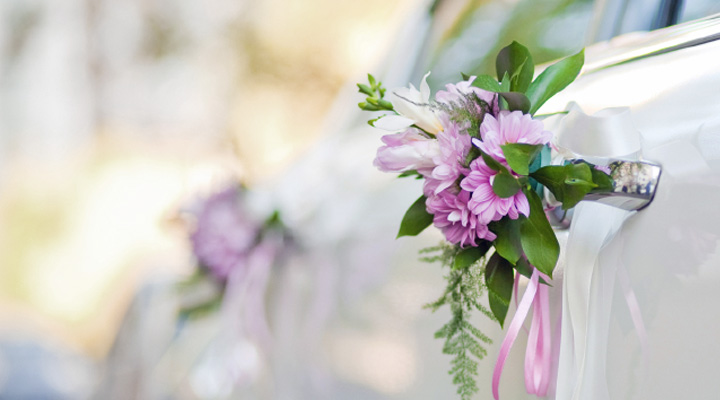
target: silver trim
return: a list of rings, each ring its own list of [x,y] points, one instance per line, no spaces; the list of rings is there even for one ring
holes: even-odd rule
[[[592,55],[582,70],[582,74],[589,74],[606,68],[676,51],[720,40],[720,13],[705,18],[646,33],[639,37],[634,37],[630,34],[618,37],[609,41],[596,44],[588,48],[588,53]]]

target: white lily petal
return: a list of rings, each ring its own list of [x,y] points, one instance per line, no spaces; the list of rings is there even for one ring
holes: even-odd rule
[[[401,87],[393,90],[390,95],[390,100],[394,105],[401,101],[408,103],[414,103],[421,104],[425,102],[422,100],[420,92],[416,89],[414,87],[410,88]]]
[[[421,97],[424,103],[428,103],[430,98],[430,88],[427,82],[427,79],[431,72],[427,72],[429,73],[425,74],[422,80],[420,87],[420,91]]]
[[[432,134],[436,134],[443,130],[443,126],[435,113],[429,105],[430,99],[430,89],[426,81],[429,73],[425,75],[421,84],[421,91],[418,91],[411,83],[408,87],[398,88],[393,90],[389,97],[390,100],[393,104],[395,111],[404,117],[411,119],[415,124],[427,132]]]
[[[402,116],[396,115],[387,115],[374,122],[373,125],[374,127],[388,131],[397,131],[405,129],[409,127],[414,124],[413,120]]]

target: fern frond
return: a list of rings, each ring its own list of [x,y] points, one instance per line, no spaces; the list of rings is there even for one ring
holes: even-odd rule
[[[457,387],[457,392],[462,400],[470,400],[473,394],[478,392],[476,380],[478,372],[478,361],[484,358],[488,353],[482,344],[491,344],[492,340],[470,322],[470,315],[472,311],[476,310],[494,320],[494,316],[490,310],[478,301],[484,295],[486,287],[483,278],[485,263],[484,257],[466,269],[452,269],[454,258],[460,250],[457,246],[443,244],[420,252],[424,254],[432,254],[420,259],[427,262],[440,261],[443,267],[447,267],[449,271],[445,278],[447,283],[443,294],[435,301],[424,306],[434,311],[445,305],[449,305],[451,312],[451,320],[441,327],[435,334],[435,338],[444,339],[443,353],[453,356],[449,373],[453,378],[453,382]]]

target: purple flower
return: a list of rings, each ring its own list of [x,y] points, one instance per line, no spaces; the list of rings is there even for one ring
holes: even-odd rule
[[[610,175],[611,173],[611,168],[608,166],[594,165],[594,168],[599,171],[603,172],[606,174]]]
[[[446,128],[437,134],[437,141],[440,152],[432,159],[436,165],[430,174],[425,177],[437,181],[433,183],[435,195],[454,184],[461,175],[467,175],[468,169],[463,164],[472,145],[471,138],[466,131],[468,126],[451,120],[448,115],[444,114],[441,117],[442,125]]]
[[[494,240],[497,236],[489,230],[487,224],[480,221],[477,216],[472,213],[468,207],[468,202],[471,194],[461,189],[458,194],[454,194],[450,189],[441,192],[428,198],[426,202],[426,207],[428,212],[434,215],[433,220],[434,225],[442,231],[448,241],[454,244],[458,244],[462,247],[471,246],[477,246],[477,239]]]
[[[197,227],[190,237],[194,253],[201,263],[208,268],[213,275],[222,280],[227,279],[232,269],[237,268],[245,268],[248,255],[255,243],[260,230],[260,225],[249,216],[244,210],[237,187],[232,187],[207,198],[201,205],[197,214]]]
[[[419,130],[414,128],[410,128],[403,132],[386,135],[381,138],[385,145],[379,148],[373,164],[383,172],[403,172],[411,170],[416,170],[425,176],[430,173],[436,165],[433,159],[439,155],[438,142],[434,139],[430,139]]]
[[[480,133],[482,141],[473,138],[473,143],[484,152],[499,160],[506,160],[500,146],[511,143],[538,144],[546,144],[552,139],[552,133],[543,129],[543,123],[539,120],[535,120],[528,114],[524,114],[520,111],[512,111],[503,110],[498,113],[496,118],[491,115],[486,115],[480,127]]]
[[[506,198],[501,198],[494,193],[492,186],[494,178],[497,172],[487,166],[481,158],[477,158],[470,164],[470,173],[460,182],[460,187],[465,190],[472,193],[472,197],[468,202],[468,207],[483,223],[487,223],[498,220],[506,215],[513,219],[517,219],[520,213],[528,217],[530,210],[528,200],[523,192],[519,191],[513,196]]]
[[[477,113],[483,113],[488,111],[497,116],[499,110],[498,97],[496,93],[490,92],[471,85],[476,78],[474,75],[467,80],[459,82],[456,84],[446,84],[446,90],[438,91],[435,96],[436,101],[451,107],[459,107],[466,108],[471,104],[475,109],[470,111]],[[490,109],[483,109],[477,100],[485,101]]]

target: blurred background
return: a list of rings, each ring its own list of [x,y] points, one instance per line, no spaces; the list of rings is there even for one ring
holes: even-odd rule
[[[272,192],[294,200],[285,184],[296,171],[318,168],[317,181],[331,168],[307,160],[345,152],[341,147],[366,143],[355,167],[374,191],[382,191],[387,180],[370,165],[379,136],[364,124],[368,117],[355,110],[362,97],[355,93],[354,82],[362,82],[369,71],[392,86],[418,81],[428,69],[433,89],[460,78],[459,73],[492,73],[495,53],[514,39],[529,47],[538,64],[578,51],[584,45],[630,31],[652,29],[654,13],[643,12],[662,1],[514,0],[339,0],[3,0],[0,4],[0,398],[110,398],[97,393],[115,392],[116,398],[223,398],[221,394],[179,384],[168,390],[117,392],[107,374],[127,362],[126,372],[155,367],[155,361],[122,361],[123,341],[142,325],[131,319],[145,307],[158,307],[172,339],[180,329],[164,306],[173,300],[143,300],[143,292],[155,282],[176,282],[192,274],[195,264],[178,211],[191,200],[231,180],[263,188],[266,202],[276,204]],[[440,271],[408,280],[415,257],[405,262],[395,260],[374,273],[360,267],[345,280],[371,282],[356,290],[357,299],[367,295],[376,300],[343,303],[346,308],[328,312],[340,334],[327,338],[329,381],[341,378],[360,388],[356,398],[420,398],[411,388],[427,374],[444,382],[447,359],[437,356],[438,367],[423,367],[415,348],[429,342],[439,355],[441,344],[432,342],[432,334],[444,317],[421,320],[420,342],[404,348],[402,335],[389,339],[350,328],[360,305],[400,297],[398,314],[414,316],[438,291],[428,284],[440,280]],[[677,21],[691,20],[720,11],[713,1],[686,1]],[[287,215],[298,228],[346,214],[341,206],[335,214]],[[343,254],[375,252],[389,257],[394,248],[381,250],[369,239],[363,247],[333,248]],[[373,365],[389,356],[400,363],[393,376],[373,374]],[[619,4],[626,8],[610,29],[598,15]],[[406,194],[399,209],[387,210],[388,226],[396,226],[407,203]],[[307,239],[321,256],[331,241]],[[348,226],[327,233],[349,243]],[[368,193],[359,210],[369,210],[383,202],[373,203]],[[449,383],[428,399],[454,392]],[[317,259],[294,260],[299,270]],[[292,279],[312,281],[316,276],[300,273]],[[408,321],[408,335],[416,335],[417,326]],[[337,192],[352,191],[353,184],[346,182]],[[324,398],[300,394],[297,398]]]

